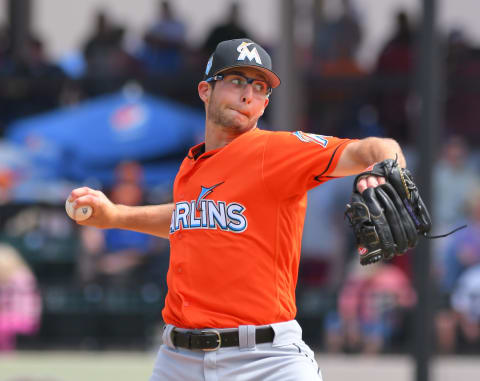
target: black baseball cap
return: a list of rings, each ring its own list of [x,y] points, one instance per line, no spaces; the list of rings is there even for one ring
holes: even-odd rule
[[[278,76],[272,69],[272,62],[268,53],[259,45],[251,40],[246,38],[241,39],[236,39],[223,41],[219,43],[208,61],[204,76],[204,80],[214,76],[228,69],[238,67],[249,67],[257,69],[264,74],[269,84],[273,89],[280,85],[280,80]]]

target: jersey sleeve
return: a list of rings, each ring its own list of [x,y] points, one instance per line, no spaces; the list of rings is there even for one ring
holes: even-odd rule
[[[314,187],[333,178],[329,175],[333,172],[344,149],[347,145],[356,140],[306,133],[297,130],[296,132],[273,132],[266,142],[262,168],[264,180],[268,189],[280,197],[290,197],[304,193]]]

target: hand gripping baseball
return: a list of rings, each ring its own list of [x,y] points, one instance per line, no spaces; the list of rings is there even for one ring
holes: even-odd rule
[[[354,182],[354,190],[351,201],[347,206],[345,214],[348,217],[356,238],[361,264],[365,265],[373,263],[383,259],[388,260],[397,254],[402,254],[407,250],[416,246],[418,241],[418,235],[422,235],[428,238],[438,238],[443,236],[428,236],[431,226],[431,220],[430,215],[422,199],[410,173],[407,169],[399,167],[396,160],[388,159],[374,165],[372,169],[364,172],[357,176]],[[368,188],[359,194],[356,183],[366,176],[379,176],[385,178],[385,183],[373,188]],[[447,234],[450,234],[463,227],[461,227]]]
[[[78,224],[83,225],[91,226],[99,228],[109,228],[114,227],[117,217],[117,206],[110,201],[101,191],[96,190],[86,187],[82,187],[73,190],[70,194],[67,200],[74,209],[90,206],[93,210],[92,215],[88,218],[84,220],[76,220]]]

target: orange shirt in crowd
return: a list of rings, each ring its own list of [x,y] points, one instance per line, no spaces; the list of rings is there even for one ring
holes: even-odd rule
[[[263,325],[295,319],[296,314],[295,295],[306,204],[306,191],[330,179],[342,151],[353,140],[296,132],[271,132],[256,128],[241,135],[224,147],[204,153],[204,143],[191,148],[180,168],[174,183],[174,208],[170,230],[170,266],[167,277],[168,289],[163,316],[166,323],[185,328],[226,328],[241,325]]]

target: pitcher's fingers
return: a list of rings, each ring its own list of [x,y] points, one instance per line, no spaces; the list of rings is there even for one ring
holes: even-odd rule
[[[386,183],[386,181],[385,177],[381,176],[377,177],[378,184],[381,185]]]
[[[357,189],[360,194],[363,193],[364,190],[367,189],[367,182],[366,178],[361,178],[357,183]]]
[[[92,194],[96,191],[88,187],[81,187],[73,190],[72,191],[69,196],[68,199],[68,201],[72,202],[78,198],[79,197],[81,197],[85,195]]]
[[[86,206],[88,205],[92,207],[94,209],[99,206],[100,202],[100,199],[94,194],[86,194],[75,199],[74,203],[73,204],[73,208],[76,209],[82,206]]]
[[[376,176],[369,176],[367,179],[367,186],[371,188],[374,188],[378,186],[379,184]]]

